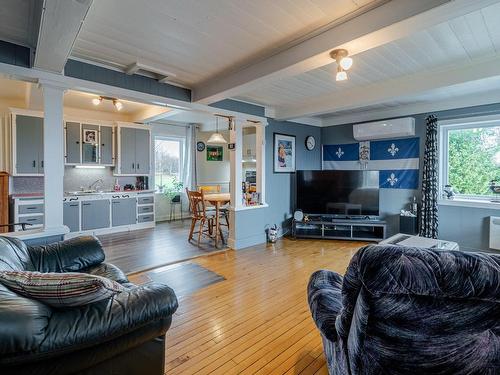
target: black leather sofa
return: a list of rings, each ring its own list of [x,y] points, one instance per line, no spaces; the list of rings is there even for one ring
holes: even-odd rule
[[[18,240],[0,236],[0,271],[11,270],[20,270],[44,272],[82,272],[106,277],[114,280],[126,287],[126,291],[118,294],[113,298],[77,308],[54,309],[38,301],[20,296],[0,284],[0,375],[17,374],[43,375],[72,374],[84,375],[97,374],[163,374],[165,358],[165,336],[178,305],[175,293],[166,285],[152,283],[140,286],[131,283],[120,269],[104,262],[105,256],[100,243],[95,237],[81,237],[44,246],[31,247]]]

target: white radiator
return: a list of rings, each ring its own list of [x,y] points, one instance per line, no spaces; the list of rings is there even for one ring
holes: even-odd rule
[[[500,250],[500,217],[496,217],[492,216],[490,218],[490,229],[489,242],[489,246],[491,249],[495,249]]]

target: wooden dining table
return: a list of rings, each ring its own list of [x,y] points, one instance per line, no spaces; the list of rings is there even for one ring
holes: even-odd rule
[[[218,244],[220,232],[220,208],[224,205],[230,203],[230,193],[208,193],[204,195],[205,201],[214,206],[216,210],[215,223],[215,246],[218,247]]]

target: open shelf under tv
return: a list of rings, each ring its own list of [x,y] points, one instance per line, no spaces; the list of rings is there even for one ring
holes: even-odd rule
[[[292,230],[295,237],[300,238],[312,238],[337,239],[371,241],[380,241],[386,238],[386,229],[387,225],[385,221],[381,220],[361,219],[338,219],[334,218],[328,219],[321,217],[304,222],[294,221]]]

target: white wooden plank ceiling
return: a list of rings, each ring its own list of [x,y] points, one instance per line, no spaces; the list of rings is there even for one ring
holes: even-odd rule
[[[262,56],[365,5],[372,0],[272,0],[235,1],[229,0],[150,0],[146,1],[124,0],[94,1],[73,50],[72,56],[125,68],[139,59],[162,67],[176,75],[175,80],[189,86]]]
[[[36,37],[38,22],[34,20],[40,15],[38,13],[41,0],[2,0],[0,6],[0,39],[9,42],[25,46],[33,47],[36,42]]]
[[[332,95],[332,100],[344,90],[394,78],[441,67],[461,61],[468,61],[472,63],[479,59],[496,56],[500,53],[500,24],[497,19],[500,12],[500,4],[495,4],[486,8],[432,27],[406,38],[369,50],[354,57],[354,64],[349,73],[349,80],[342,82],[335,82],[335,71],[336,65],[332,64],[297,76],[274,82],[237,98],[243,100],[273,106],[290,106],[302,104],[306,101],[316,97]]]

